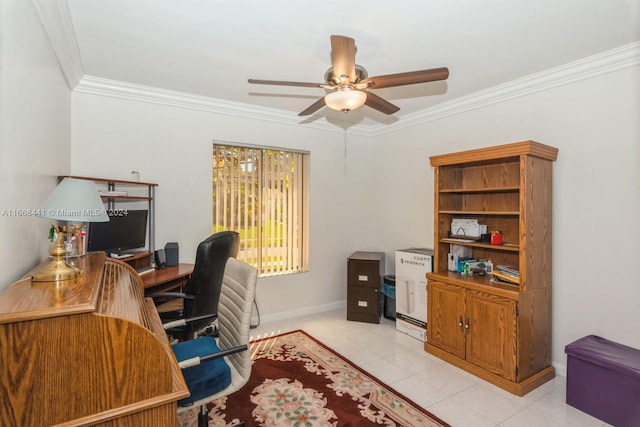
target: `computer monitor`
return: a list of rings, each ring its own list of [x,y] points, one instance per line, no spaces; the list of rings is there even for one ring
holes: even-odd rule
[[[127,210],[123,209],[109,214],[110,222],[93,222],[89,224],[87,247],[87,251],[103,251],[109,253],[121,254],[127,251],[133,251],[137,249],[141,249],[146,246],[147,226],[148,210]]]

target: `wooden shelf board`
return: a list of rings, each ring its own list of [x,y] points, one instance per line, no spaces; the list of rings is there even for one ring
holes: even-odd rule
[[[472,241],[462,241],[453,239],[445,238],[438,240],[442,243],[453,244],[464,246],[477,247],[489,249],[494,250],[498,250],[514,252],[519,252],[519,246],[503,245],[494,245]]]
[[[476,215],[499,216],[497,215],[506,216],[519,216],[519,211],[478,211],[446,210],[439,210],[439,214],[465,215]]]
[[[499,295],[512,300],[518,300],[521,293],[519,286],[514,284],[514,285],[499,283],[492,281],[490,276],[465,275],[455,272],[446,271],[442,272],[427,273],[427,279],[444,281],[447,283],[453,283],[464,288],[484,292],[488,292],[495,295]]]
[[[143,196],[134,196],[114,195],[108,195],[102,194],[99,196],[103,199],[108,199],[129,200],[152,200],[152,198],[151,197]]]
[[[67,177],[71,178],[101,182],[120,184],[136,185],[147,186],[158,186],[158,184],[156,183],[145,182],[126,180],[109,179],[103,178],[98,178],[81,176],[67,175],[62,175],[64,176],[59,176],[59,180],[60,179]]]
[[[454,188],[440,189],[439,193],[491,193],[516,192],[520,191],[519,186],[508,186],[506,187],[502,187],[480,188]]]
[[[554,147],[549,146],[533,141],[523,141],[520,142],[485,148],[483,148],[448,154],[432,156],[430,158],[431,166],[461,165],[481,163],[487,161],[506,161],[510,159],[516,160],[520,155],[530,155],[554,161],[557,159],[558,149]]]

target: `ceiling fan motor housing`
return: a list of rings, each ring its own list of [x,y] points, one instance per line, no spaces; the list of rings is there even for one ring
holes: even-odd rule
[[[331,67],[325,72],[324,79],[327,84],[338,85],[345,83],[341,77],[342,76],[334,76],[333,67]],[[361,81],[367,78],[368,74],[365,68],[361,66],[356,64],[355,69],[356,79],[352,82],[347,83],[356,83]]]

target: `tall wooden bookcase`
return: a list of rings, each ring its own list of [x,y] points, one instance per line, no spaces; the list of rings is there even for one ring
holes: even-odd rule
[[[532,141],[515,143],[431,157],[430,161],[435,170],[434,235],[434,273],[428,273],[428,312],[426,351],[443,359],[516,395],[524,395],[555,376],[551,363],[551,249],[552,165],[557,157],[558,149]],[[462,275],[448,270],[448,259],[452,244],[469,248],[473,258],[490,259],[495,266],[500,264],[518,266],[520,274],[520,285],[499,284],[489,276]],[[450,238],[451,222],[455,219],[476,219],[490,230],[500,230],[503,234],[503,245],[496,245],[474,241],[458,241]]]

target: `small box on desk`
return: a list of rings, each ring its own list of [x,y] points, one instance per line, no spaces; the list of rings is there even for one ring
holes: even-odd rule
[[[565,352],[567,356],[567,378],[566,403],[599,419],[618,427],[640,426],[640,350],[619,344],[591,334],[565,346]]]

